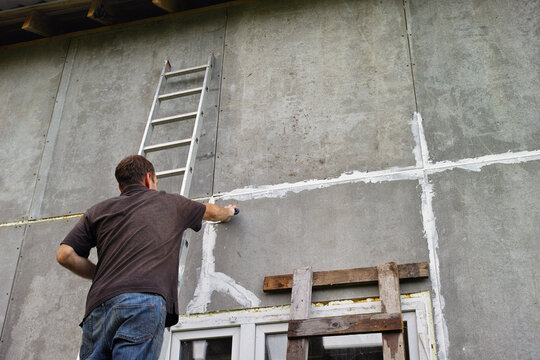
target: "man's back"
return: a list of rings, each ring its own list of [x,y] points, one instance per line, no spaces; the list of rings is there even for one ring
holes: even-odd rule
[[[114,173],[122,195],[101,202],[89,209],[63,241],[57,252],[57,262],[78,275],[93,281],[88,295],[83,323],[83,339],[80,352],[80,359],[108,359],[112,357],[120,359],[158,359],[164,327],[174,325],[178,320],[177,286],[178,280],[178,264],[182,233],[187,228],[200,231],[202,220],[229,221],[235,213],[234,205],[223,207],[212,204],[202,204],[178,195],[157,191],[157,180],[153,164],[139,154],[125,157],[118,165]],[[98,257],[97,266],[87,258],[92,247],[97,247]]]
[[[201,220],[205,211],[205,206],[175,194],[150,190],[142,185],[136,184],[125,187],[120,196],[103,201],[90,208],[62,243],[72,246],[80,256],[87,256],[92,247],[96,246],[99,259],[91,288],[88,295],[85,317],[98,305],[119,294],[134,292],[154,293],[164,297],[167,303],[167,311],[170,316],[178,314],[176,285],[178,280],[178,258],[182,233],[187,228],[199,231],[201,224]]]

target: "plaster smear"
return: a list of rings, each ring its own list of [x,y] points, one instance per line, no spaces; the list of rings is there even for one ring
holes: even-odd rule
[[[432,200],[434,195],[433,188],[426,175],[420,182],[422,189],[422,215],[424,231],[424,235],[427,241],[429,254],[430,278],[432,285],[434,301],[434,323],[438,337],[440,347],[439,357],[444,360],[447,358],[447,353],[449,344],[448,335],[448,331],[445,319],[443,313],[445,306],[445,302],[441,292],[441,288],[439,267],[438,246],[438,234],[436,228],[435,217],[432,206]]]
[[[443,297],[441,291],[438,251],[438,234],[436,228],[436,219],[433,211],[432,200],[434,195],[433,190],[433,186],[429,182],[428,175],[425,170],[430,164],[429,153],[425,136],[423,129],[421,113],[414,113],[413,124],[416,120],[416,127],[411,125],[414,134],[416,128],[417,136],[415,134],[416,148],[420,148],[422,162],[421,166],[424,170],[424,175],[419,180],[422,190],[421,200],[422,200],[421,206],[424,235],[427,241],[429,256],[430,278],[432,285],[434,301],[434,321],[439,343],[439,356],[442,360],[446,360],[449,344],[447,327],[443,312],[445,306]]]
[[[235,282],[232,278],[225,274],[215,271],[215,262],[214,249],[216,244],[217,234],[217,224],[206,222],[202,242],[202,259],[201,270],[198,283],[194,293],[194,298],[187,304],[187,314],[202,313],[206,312],[208,304],[211,302],[211,294],[215,291],[228,295],[244,307],[254,308],[260,306],[260,300],[250,291]]]
[[[341,184],[362,182],[367,183],[376,183],[401,180],[417,180],[423,175],[422,170],[415,167],[408,167],[406,168],[392,168],[387,170],[368,172],[353,171],[344,173],[337,178],[321,180],[314,179],[302,181],[294,183],[285,183],[274,185],[265,185],[257,187],[247,187],[230,191],[226,193],[215,196],[225,200],[233,199],[239,201],[265,198],[281,198],[286,197],[289,192],[296,193],[308,190],[320,189]]]
[[[540,150],[535,150],[533,151],[511,152],[500,154],[490,155],[474,158],[468,158],[455,161],[442,161],[426,166],[426,170],[430,174],[451,170],[457,168],[466,170],[479,172],[485,166],[495,164],[516,164],[536,160],[540,160]]]
[[[412,151],[415,157],[417,167],[422,168],[430,162],[428,155],[427,145],[426,142],[422,122],[422,118],[420,113],[415,112],[412,118],[409,123],[411,127],[411,131],[413,135],[415,142],[415,147]]]

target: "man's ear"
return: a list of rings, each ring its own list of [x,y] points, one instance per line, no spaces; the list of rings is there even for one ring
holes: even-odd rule
[[[145,177],[143,181],[143,185],[148,188],[150,189],[152,182],[152,174],[149,172],[148,172]]]

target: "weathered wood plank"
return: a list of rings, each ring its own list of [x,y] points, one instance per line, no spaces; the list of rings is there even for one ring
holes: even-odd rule
[[[313,273],[311,267],[303,267],[294,270],[293,279],[293,284],[291,298],[291,307],[290,320],[301,320],[309,318],[311,306],[312,282]],[[302,339],[297,339],[289,340],[287,346],[287,360],[308,360],[309,340],[305,338]]]
[[[378,314],[356,315],[300,320],[293,320],[289,321],[288,334],[289,339],[293,338],[315,336],[341,335],[350,334],[375,333],[389,331],[402,331],[402,320],[401,313],[393,313],[391,314]]]
[[[382,313],[388,313],[386,314],[401,312],[400,287],[399,283],[398,266],[392,262],[390,263],[385,263],[377,265],[379,293],[380,295]],[[403,333],[399,332],[400,333],[383,333],[383,360],[405,360],[405,351]]]
[[[366,268],[360,268],[341,270],[313,272],[313,288],[324,287],[355,285],[377,283],[378,279],[377,267],[370,267]],[[425,278],[429,277],[429,268],[427,262],[403,264],[398,265],[399,278],[404,279]],[[267,276],[264,280],[263,291],[267,292],[274,291],[283,291],[291,289],[293,284],[293,274],[288,274],[284,275]]]
[[[23,30],[37,34],[42,36],[47,37],[61,33],[63,30],[59,24],[55,23],[53,19],[40,13],[36,11],[32,11],[27,17],[22,27]]]

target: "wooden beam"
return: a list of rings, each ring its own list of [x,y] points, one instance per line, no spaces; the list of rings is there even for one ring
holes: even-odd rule
[[[313,273],[311,267],[303,267],[294,270],[293,279],[294,285],[292,289],[291,300],[291,305],[290,320],[299,320],[308,319],[310,315],[312,288],[312,277]],[[303,339],[298,339],[288,340],[287,347],[287,360],[307,360],[308,356],[309,340],[305,338]]]
[[[48,37],[62,32],[62,28],[51,18],[40,13],[36,11],[32,11],[27,17],[22,27],[23,30],[37,34],[46,37]]]
[[[293,338],[315,336],[342,335],[348,334],[375,333],[389,331],[402,331],[402,320],[401,313],[393,313],[390,314],[349,315],[345,316],[299,320],[293,320],[289,321],[288,334],[289,339]]]
[[[152,0],[152,3],[156,6],[168,12],[172,13],[181,10],[180,0]]]
[[[377,265],[379,290],[381,303],[381,312],[386,314],[401,313],[400,287],[399,283],[398,266],[392,262]],[[404,345],[403,332],[397,333],[383,333],[382,337],[383,341],[383,360],[405,360],[405,349]]]
[[[362,268],[316,272],[313,273],[313,288],[324,287],[377,283],[378,279],[377,267],[369,267],[367,268]],[[429,277],[429,268],[427,262],[418,263],[402,264],[398,265],[399,279],[406,279],[425,278]],[[264,278],[263,291],[267,292],[274,291],[283,291],[291,289],[293,284],[293,274],[280,275],[268,276]]]
[[[92,0],[90,7],[86,16],[91,19],[101,23],[105,25],[110,25],[114,23],[115,14],[110,4],[107,0]]]

